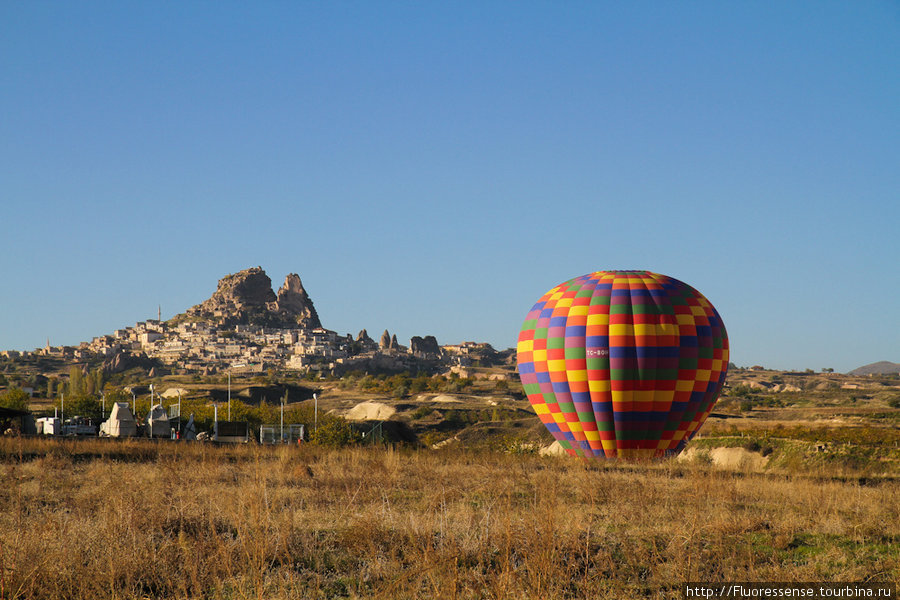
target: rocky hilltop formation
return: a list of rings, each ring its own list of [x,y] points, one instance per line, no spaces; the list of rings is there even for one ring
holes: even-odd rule
[[[219,280],[217,290],[209,299],[189,309],[185,314],[186,318],[211,322],[226,326],[246,324],[277,328],[314,328],[322,326],[314,306],[297,274],[289,274],[277,294],[273,292],[271,279],[261,267],[254,267],[226,276]],[[182,320],[179,315],[175,320]]]
[[[304,288],[299,276],[295,272],[286,276],[284,283],[277,293],[275,302],[268,305],[269,310],[276,313],[286,321],[298,323],[301,327],[312,328],[322,327],[320,321],[312,302]]]

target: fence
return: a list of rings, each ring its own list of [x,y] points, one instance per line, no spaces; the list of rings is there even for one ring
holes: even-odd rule
[[[363,443],[377,444],[384,441],[384,437],[382,423],[384,422],[379,422],[373,426],[371,430],[362,434]]]
[[[265,444],[271,444],[282,443],[295,444],[305,439],[305,425],[301,424],[294,424],[281,426],[277,424],[260,425],[260,443]]]

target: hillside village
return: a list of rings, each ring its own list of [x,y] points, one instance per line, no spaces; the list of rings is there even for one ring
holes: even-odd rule
[[[475,356],[494,355],[494,350],[487,343],[467,342],[456,345],[439,346],[434,336],[414,336],[407,345],[401,345],[386,329],[376,343],[364,328],[355,337],[324,328],[297,274],[289,274],[276,295],[272,290],[270,279],[259,266],[224,277],[211,298],[168,321],[150,319],[73,346],[48,346],[34,350],[33,354],[74,362],[101,360],[107,372],[119,372],[137,364],[174,373],[207,375],[225,371],[237,374],[262,373],[271,368],[310,372],[322,371],[338,375],[345,372],[374,370],[385,371],[416,370],[441,366],[463,373]],[[3,351],[4,358],[28,357],[29,352]]]
[[[421,362],[443,362],[457,366],[469,365],[469,352],[490,348],[488,344],[467,341],[457,345],[439,346],[433,336],[411,338],[409,346],[400,345],[386,330],[379,343],[370,338],[366,330],[362,330],[355,338],[349,334],[343,335],[325,328],[271,328],[242,324],[226,328],[205,323],[185,322],[173,326],[160,320],[148,320],[94,339],[77,347],[50,347],[36,351],[43,354],[77,360],[100,356],[114,359],[120,354],[143,354],[171,368],[190,373],[210,374],[226,369],[241,373],[262,372],[271,367],[302,371],[316,370],[345,371],[375,366],[388,370],[408,369]]]

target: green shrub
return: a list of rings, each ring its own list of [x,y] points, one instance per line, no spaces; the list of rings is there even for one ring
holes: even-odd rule
[[[418,408],[412,413],[411,418],[415,420],[421,419],[427,417],[433,413],[433,409],[427,406],[423,406]]]
[[[751,452],[758,452],[761,450],[761,446],[759,442],[755,439],[751,439],[743,444],[743,448]]]
[[[16,410],[27,411],[28,409],[29,395],[24,391],[17,387],[12,387],[0,396],[0,406],[10,409]]]
[[[529,455],[538,454],[539,447],[529,436],[517,435],[505,435],[497,445],[498,449],[509,454],[518,455]]]
[[[66,399],[65,406],[65,412],[67,416],[72,416],[76,415],[96,419],[101,419],[101,412],[102,406],[100,400],[93,396],[85,394],[80,394]],[[107,414],[111,409],[112,405],[107,401]]]
[[[326,415],[320,421],[317,428],[312,431],[309,439],[310,443],[334,448],[346,446],[352,444],[357,441],[358,437],[355,431],[345,419],[331,415]]]

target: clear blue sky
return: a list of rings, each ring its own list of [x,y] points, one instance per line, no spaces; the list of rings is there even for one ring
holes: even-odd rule
[[[288,272],[299,272],[326,326],[341,333],[390,329],[404,343],[411,336],[433,334],[444,344],[474,339],[513,347],[525,313],[542,293],[566,279],[596,270],[642,268],[677,277],[704,292],[724,317],[737,365],[847,370],[876,360],[900,360],[900,3],[870,2],[73,2],[0,2],[0,197],[3,257],[0,269],[0,349],[32,349],[46,344],[74,344],[154,316],[160,303],[165,319],[212,295],[219,277],[252,266],[263,266],[277,287]]]

